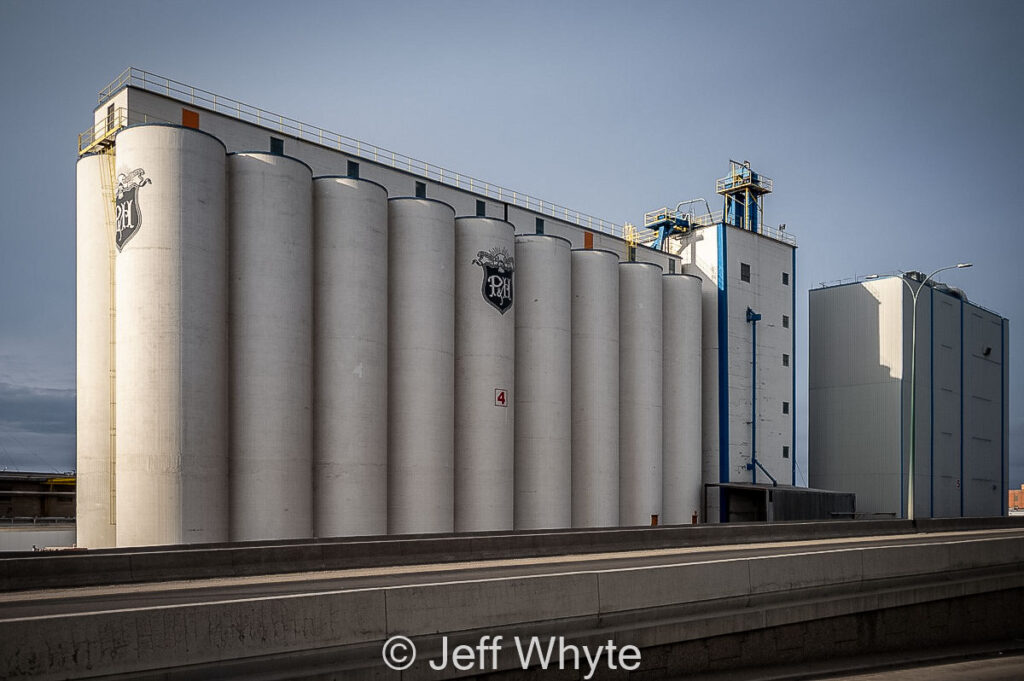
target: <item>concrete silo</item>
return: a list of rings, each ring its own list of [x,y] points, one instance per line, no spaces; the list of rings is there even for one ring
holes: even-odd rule
[[[90,548],[115,547],[114,468],[114,329],[114,260],[116,249],[114,242],[113,157],[106,155],[87,155],[77,162],[77,279],[76,296],[77,318],[77,391],[76,410],[77,432],[76,528],[78,545]]]
[[[666,524],[690,523],[694,513],[700,513],[701,504],[702,450],[701,428],[702,424],[701,355],[702,329],[701,305],[702,281],[699,277],[683,274],[663,275],[663,400],[664,418],[662,422],[663,452],[663,519]]]
[[[626,526],[650,525],[653,517],[662,515],[662,269],[655,264],[636,262],[619,263],[619,458],[619,524]]]
[[[312,180],[310,167],[294,158],[260,152],[229,154],[228,159],[230,306],[231,539],[240,540],[299,538],[312,536],[312,263]]]
[[[454,489],[453,466],[454,432],[454,208],[436,200],[417,198],[391,198],[388,203],[388,411],[389,433],[388,470],[388,531],[392,534],[451,532],[454,526]]]
[[[572,527],[603,527],[619,525],[619,318],[618,256],[611,251],[576,249],[571,252],[572,277],[571,333],[572,341]]]
[[[387,190],[374,182],[348,177],[318,177],[313,181],[315,262],[314,269],[314,468],[314,530],[319,537],[383,534],[387,533],[388,230]]]
[[[514,437],[515,319],[514,288],[515,252],[514,225],[502,220],[483,217],[462,217],[455,220],[455,391],[454,502],[456,531],[510,530],[513,526],[514,464],[513,453]]]
[[[116,136],[118,183],[116,285],[117,402],[116,413],[117,542],[122,546],[223,541],[228,540],[227,413],[227,257],[225,149],[219,140],[204,132],[176,126],[151,124],[128,127]]]
[[[514,499],[515,529],[568,528],[572,522],[571,488],[572,448],[571,406],[572,402],[571,359],[571,247],[568,241],[557,236],[521,235],[515,238],[516,280],[515,394]]]

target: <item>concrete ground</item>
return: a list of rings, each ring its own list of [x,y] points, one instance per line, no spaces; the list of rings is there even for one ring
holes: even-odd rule
[[[1024,678],[1024,639],[992,643],[956,646],[947,648],[892,652],[875,655],[824,660],[774,668],[736,670],[676,678],[671,681],[769,681],[1019,681]]]

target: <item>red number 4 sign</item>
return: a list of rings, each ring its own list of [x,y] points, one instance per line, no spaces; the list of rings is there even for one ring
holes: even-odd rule
[[[502,407],[507,407],[507,392],[505,389],[495,388],[495,405]]]

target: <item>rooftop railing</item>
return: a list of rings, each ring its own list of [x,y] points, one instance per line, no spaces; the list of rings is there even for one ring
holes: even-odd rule
[[[132,87],[152,92],[299,139],[414,174],[441,184],[468,191],[502,202],[565,221],[589,229],[625,239],[623,225],[599,218],[564,206],[513,190],[372,144],[334,132],[199,88],[130,66],[99,92],[99,104],[104,103],[125,87]],[[760,233],[776,240],[795,245],[795,238],[781,231],[762,225]],[[697,215],[692,223],[697,226],[709,226],[722,221],[722,211],[709,215]],[[110,131],[101,123],[85,133],[86,147]],[[646,245],[654,241],[656,233],[648,229],[640,229],[639,242]],[[771,179],[759,175],[759,182],[771,188]],[[136,123],[134,114],[127,123]],[[83,142],[80,138],[79,151],[83,151]]]
[[[130,67],[99,92],[99,104],[104,103],[125,87],[132,87],[167,96],[182,102],[240,120],[302,140],[330,148],[411,173],[442,184],[461,189],[597,231],[623,238],[622,225],[504,187],[378,146],[226,97],[168,78]]]

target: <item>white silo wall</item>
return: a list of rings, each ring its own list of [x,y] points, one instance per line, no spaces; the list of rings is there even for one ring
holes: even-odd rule
[[[374,182],[352,178],[320,177],[313,181],[315,262],[314,359],[314,531],[319,537],[386,534],[387,528],[387,398],[388,214],[386,189]]]
[[[114,466],[113,461],[113,352],[113,232],[114,216],[113,195],[108,193],[112,188],[111,157],[90,154],[77,162],[77,284],[76,291],[77,323],[76,478],[76,511],[77,545],[89,548],[115,547],[115,527],[112,503]]]
[[[137,171],[145,171],[134,194],[142,221],[116,257],[117,431],[116,443],[117,541],[119,546],[212,542],[228,540],[227,299],[227,256],[225,147],[215,137],[196,130],[167,125],[141,125],[125,129],[116,136],[117,172],[130,177]]]
[[[665,524],[690,523],[694,513],[700,513],[702,479],[701,400],[702,283],[699,277],[683,274],[663,275],[663,354],[664,370],[663,375],[664,417],[662,423],[663,445],[663,515]]]
[[[231,540],[284,539],[312,536],[312,183],[311,170],[304,163],[285,156],[257,152],[228,155],[230,299]]]
[[[514,436],[515,319],[514,288],[515,242],[513,225],[502,220],[482,217],[462,217],[455,220],[455,446],[454,451],[455,531],[511,530],[513,526],[514,460],[513,456]]]
[[[607,527],[619,524],[619,327],[618,256],[610,251],[594,250],[573,250],[571,254],[572,276],[571,332],[572,342],[572,527]]]
[[[626,262],[619,265],[619,374],[620,378],[619,431],[619,523],[624,526],[651,525],[653,515],[661,516],[662,512],[662,271],[658,265],[638,262]]]
[[[392,534],[451,532],[454,526],[454,485],[453,470],[454,420],[454,210],[445,203],[429,199],[395,198],[388,201],[389,232],[388,237],[388,411],[389,433],[388,472],[388,531]]]
[[[515,347],[516,353],[515,384],[514,503],[515,529],[568,528],[572,523],[571,488],[572,453],[571,444],[571,268],[570,243],[561,237],[538,235],[516,236],[516,321]]]

